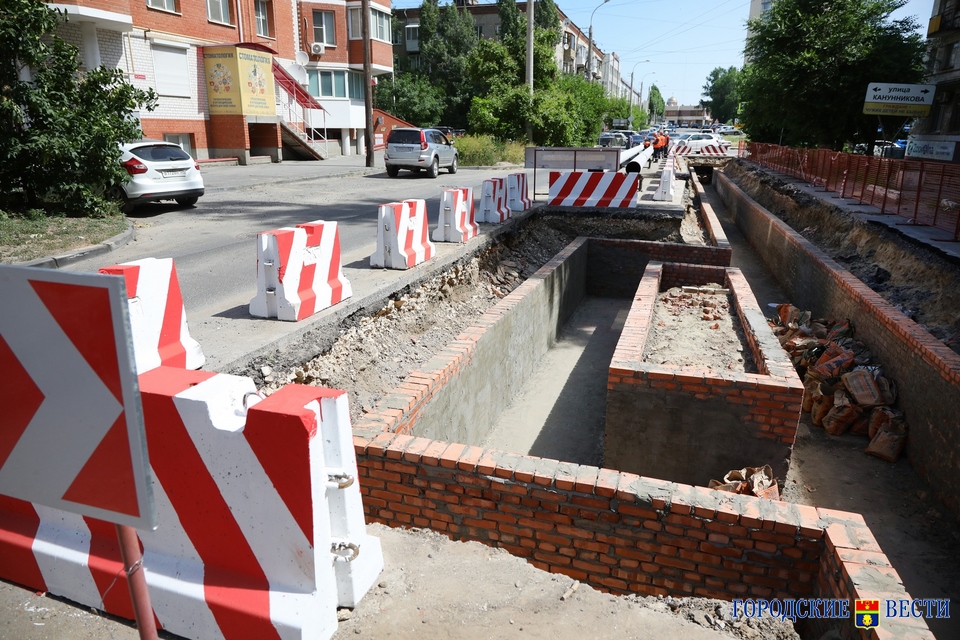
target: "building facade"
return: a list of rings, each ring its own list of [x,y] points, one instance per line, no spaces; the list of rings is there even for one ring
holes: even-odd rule
[[[910,130],[905,157],[919,159],[939,160],[945,162],[960,163],[958,148],[960,140],[960,10],[957,0],[934,0],[932,14],[927,30],[926,83],[936,85],[934,100],[929,116],[917,119]]]
[[[679,105],[675,97],[670,97],[665,103],[663,120],[667,122],[671,122],[678,126],[685,124],[689,127],[698,128],[711,124],[711,115],[708,109],[699,105]]]
[[[59,36],[78,47],[84,68],[103,66],[120,69],[135,87],[155,90],[159,97],[157,109],[139,114],[144,137],[177,141],[197,159],[235,157],[243,164],[260,155],[279,161],[286,156],[319,157],[364,151],[363,61],[359,1],[329,0],[320,3],[295,0],[68,0],[47,5],[65,11],[68,21],[60,27]],[[374,75],[393,72],[389,0],[371,1],[372,62]]]

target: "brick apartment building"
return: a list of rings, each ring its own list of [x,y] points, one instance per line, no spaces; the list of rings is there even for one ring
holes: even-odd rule
[[[47,5],[67,12],[68,20],[58,32],[63,39],[79,47],[84,68],[119,67],[135,87],[154,89],[160,97],[157,109],[139,114],[144,136],[178,142],[197,159],[235,157],[244,165],[257,156],[269,156],[274,162],[290,156],[317,157],[364,152],[363,54],[360,33],[360,0],[318,2],[297,0],[65,0]],[[393,72],[389,0],[371,1],[372,68],[374,76]]]

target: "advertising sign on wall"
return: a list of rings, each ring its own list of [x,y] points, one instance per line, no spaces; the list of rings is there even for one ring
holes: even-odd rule
[[[212,115],[238,115],[271,116],[276,115],[272,54],[265,52],[231,46],[205,47],[203,52],[209,110]]]

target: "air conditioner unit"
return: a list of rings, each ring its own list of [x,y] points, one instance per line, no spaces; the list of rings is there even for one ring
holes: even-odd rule
[[[312,55],[322,56],[325,52],[325,43],[315,42],[310,44],[310,51]]]

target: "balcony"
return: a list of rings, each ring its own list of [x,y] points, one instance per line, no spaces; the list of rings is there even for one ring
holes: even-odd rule
[[[952,3],[946,7],[943,12],[931,18],[928,24],[928,37],[936,35],[941,36],[960,29],[960,11],[958,11],[956,4]]]

